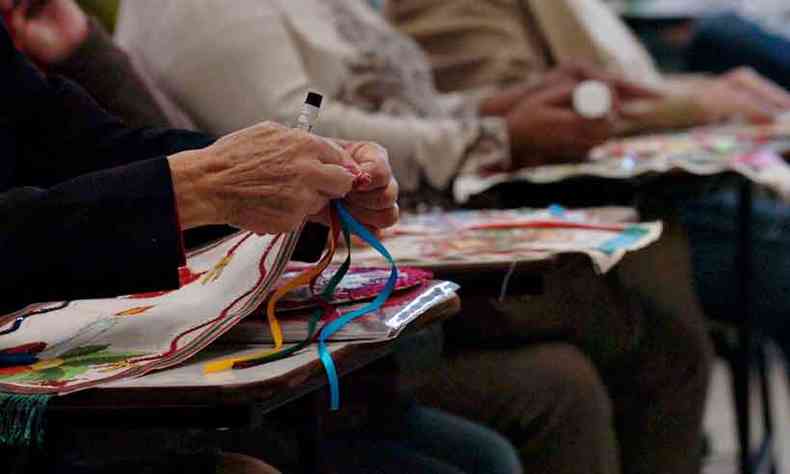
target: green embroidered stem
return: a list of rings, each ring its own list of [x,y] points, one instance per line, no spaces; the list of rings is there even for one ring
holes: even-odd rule
[[[0,392],[0,446],[13,447],[43,447],[47,404],[52,396],[43,394],[23,395]]]

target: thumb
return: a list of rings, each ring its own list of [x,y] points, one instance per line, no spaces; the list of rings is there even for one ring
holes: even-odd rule
[[[330,139],[320,137],[316,137],[322,141],[327,152],[322,154],[320,158],[324,164],[333,164],[341,166],[351,173],[355,177],[362,173],[362,171],[359,165],[353,158],[347,149]]]

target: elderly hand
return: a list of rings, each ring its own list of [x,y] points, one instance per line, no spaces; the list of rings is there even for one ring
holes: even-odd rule
[[[286,232],[296,229],[305,218],[317,214],[326,207],[331,199],[342,198],[349,194],[356,176],[361,173],[361,168],[348,152],[332,141],[318,136],[270,122],[266,122],[223,137],[214,144],[204,149],[182,152],[169,157],[178,211],[183,229],[212,224],[228,224],[261,234]]]
[[[384,148],[377,144],[369,142],[340,142],[344,148],[359,165],[362,172],[369,176],[370,180],[359,185],[343,199],[349,212],[363,224],[372,229],[382,229],[392,226],[397,222],[399,215],[399,209],[397,204],[398,192],[398,185],[392,173],[387,152]]]
[[[598,119],[587,119],[579,115],[572,106],[572,96],[577,83],[573,81],[564,81],[553,85],[547,85],[522,99],[505,117],[509,130],[514,167],[538,166],[543,164],[584,160],[590,149],[612,137],[615,132],[614,124],[610,117]]]
[[[692,99],[698,103],[704,114],[704,120],[709,123],[736,118],[742,118],[752,122],[771,122],[779,114],[790,110],[790,94],[749,68],[738,68],[718,77],[702,81],[693,93]]]
[[[87,38],[89,30],[87,16],[73,0],[47,0],[43,1],[23,0],[14,8],[14,0],[0,0],[0,12],[5,13],[11,12],[11,23],[9,27],[13,31],[18,47],[36,61],[46,65],[55,63],[67,59]]]

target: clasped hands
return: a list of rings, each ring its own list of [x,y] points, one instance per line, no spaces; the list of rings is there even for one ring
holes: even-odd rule
[[[375,143],[331,140],[269,121],[226,135],[207,148],[176,153],[168,158],[181,225],[183,230],[204,225],[227,224],[261,234],[274,234],[295,230],[304,219],[327,223],[329,200],[342,199],[350,213],[364,225],[373,230],[389,227],[398,220],[398,185],[392,174],[386,150]],[[365,175],[370,178],[359,182],[360,175]]]
[[[621,107],[624,102],[639,99],[653,99],[659,96],[659,92],[633,83],[600,68],[583,63],[568,63],[557,67],[547,73],[537,82],[515,85],[496,94],[482,103],[480,110],[482,115],[501,116],[506,122],[509,134],[514,168],[518,168],[563,162],[580,161],[585,159],[590,149],[617,135],[617,118],[625,118],[627,112]],[[574,89],[584,80],[595,80],[608,84],[614,99],[612,111],[609,115],[595,119],[585,118],[575,111],[573,104]]]
[[[790,109],[790,94],[748,68],[740,68],[719,76],[690,79],[670,78],[660,90],[629,81],[620,75],[587,63],[577,62],[560,65],[544,75],[539,82],[517,85],[495,94],[481,104],[480,114],[500,116],[505,119],[508,128],[513,159],[511,166],[517,168],[572,161],[580,161],[586,158],[590,149],[621,133],[624,121],[661,127],[649,113],[658,103],[667,100],[687,104],[687,108],[673,111],[674,115],[695,113],[700,116],[693,118],[697,125],[711,124],[740,117],[752,122],[771,122],[778,115]],[[608,84],[614,100],[611,115],[597,119],[587,119],[576,113],[572,104],[574,90],[583,80],[595,80]],[[682,117],[674,116],[669,123],[677,123]],[[680,88],[672,85],[685,82],[686,87]]]

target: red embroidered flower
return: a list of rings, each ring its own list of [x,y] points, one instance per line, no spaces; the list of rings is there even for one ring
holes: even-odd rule
[[[33,343],[29,343],[14,347],[0,350],[0,354],[6,355],[19,354],[37,354],[43,351],[48,345],[44,342],[35,342]]]
[[[26,372],[28,372],[32,370],[30,366],[14,366],[10,367],[0,367],[0,376],[11,376]]]

